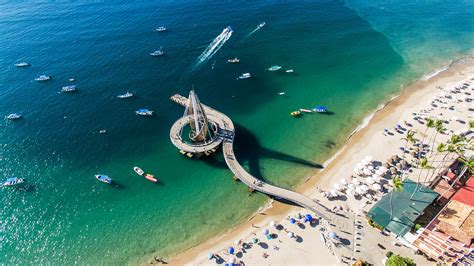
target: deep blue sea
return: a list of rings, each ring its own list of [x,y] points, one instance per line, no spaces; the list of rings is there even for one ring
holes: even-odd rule
[[[146,262],[155,255],[167,258],[235,226],[257,210],[269,198],[259,194],[248,195],[246,186],[234,181],[220,154],[202,160],[183,157],[169,141],[169,128],[185,111],[168,99],[175,93],[186,95],[193,86],[202,102],[227,114],[237,126],[236,141],[237,158],[251,173],[268,182],[290,188],[316,171],[336,151],[365,115],[401,88],[424,74],[447,65],[453,60],[472,54],[474,43],[473,1],[293,1],[200,1],[179,0],[173,1],[0,1],[0,117],[19,112],[24,118],[17,121],[0,120],[0,180],[12,176],[27,178],[27,184],[15,189],[0,188],[0,263],[101,264]],[[235,31],[213,56],[196,68],[196,59],[228,25]],[[288,114],[298,108],[310,108],[316,105],[326,105],[333,115],[305,115],[298,120]],[[160,178],[161,184],[150,183],[133,172],[132,166],[138,166]],[[94,174],[109,174],[117,184],[110,187],[94,179]],[[157,112],[153,118],[137,117],[133,111],[147,107]],[[272,65],[281,65],[285,69],[294,69],[294,73],[264,71]],[[77,93],[59,93],[63,85],[77,84]],[[33,79],[43,74],[52,76],[52,80],[40,84]],[[137,96],[123,101],[115,96],[131,91]],[[166,55],[157,58],[148,55],[162,46]],[[254,78],[247,80],[236,80],[237,75],[250,72]],[[24,68],[13,67],[20,60],[26,60],[32,66]],[[226,59],[240,57],[240,64],[227,64]],[[169,29],[165,32],[156,32],[155,28],[163,25]],[[265,26],[251,34],[262,21]],[[107,129],[107,134],[99,134],[100,129]]]

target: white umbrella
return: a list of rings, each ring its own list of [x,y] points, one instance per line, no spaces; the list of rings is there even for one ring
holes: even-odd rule
[[[330,194],[331,197],[337,197],[338,194],[337,194],[336,190],[332,189],[334,190],[331,190],[329,194]]]
[[[358,163],[356,166],[356,168],[361,169],[363,168],[364,164],[362,163]]]
[[[269,224],[270,227],[275,227],[276,223],[275,221],[271,221]]]
[[[373,159],[373,157],[369,155],[368,155],[363,159],[369,162],[371,162]]]
[[[346,185],[347,183],[348,182],[344,179],[341,179],[340,181],[342,185]]]
[[[292,232],[288,232],[287,235],[288,237],[293,238],[294,237],[294,233]]]
[[[376,183],[372,185],[372,188],[375,190],[381,190],[381,185],[377,183]]]
[[[374,169],[373,165],[369,165],[367,168],[370,170],[374,170]]]
[[[334,190],[340,190],[340,185],[337,183],[336,182],[333,186]]]
[[[374,184],[375,182],[375,181],[372,177],[368,177],[370,178],[367,178],[366,182],[369,184]]]
[[[379,181],[380,177],[378,174],[374,174],[373,176],[372,174],[372,178],[377,181],[378,179]]]
[[[367,191],[368,190],[368,186],[366,185],[362,185],[360,186],[363,190]]]
[[[354,190],[352,189],[348,189],[346,193],[347,193],[347,194],[352,196],[354,194]]]
[[[231,257],[229,261],[231,263],[235,263],[236,261],[235,257]]]
[[[372,173],[369,169],[365,168],[363,171],[364,175],[368,176],[372,174]]]
[[[262,230],[262,232],[264,235],[268,235],[269,233],[269,229],[266,228]]]
[[[352,181],[353,184],[358,185],[360,181],[359,180],[358,178],[353,178]]]
[[[354,190],[354,185],[353,184],[349,184],[347,185],[348,189],[349,190]]]
[[[365,193],[365,189],[364,191],[360,186],[356,188],[357,195],[358,194],[364,194]]]

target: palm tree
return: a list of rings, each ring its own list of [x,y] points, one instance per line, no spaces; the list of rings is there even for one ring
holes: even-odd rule
[[[404,159],[405,159],[406,151],[408,144],[409,143],[413,144],[416,143],[417,139],[414,137],[416,132],[412,130],[408,130],[406,133],[406,136],[401,140],[405,140],[405,145],[403,151],[404,151],[402,157]],[[403,180],[403,176],[405,173],[404,168],[402,168],[401,177],[402,181]]]
[[[421,158],[421,159],[419,163],[420,171],[417,178],[417,183],[413,192],[411,196],[410,197],[411,200],[412,198],[418,189],[418,187],[420,184],[420,180],[421,174],[423,169],[429,169],[433,168],[430,164],[429,166],[428,159],[425,157]],[[421,192],[421,189],[420,190]]]
[[[436,120],[434,123],[435,133],[433,139],[432,145],[434,146],[435,144],[436,138],[439,133],[445,133],[443,132],[447,129],[444,126],[444,121],[442,120]],[[431,156],[433,153],[433,148],[431,151]]]
[[[393,199],[393,195],[395,192],[399,192],[403,191],[403,188],[404,184],[401,179],[402,178],[396,177],[392,179],[393,185],[393,189],[391,193],[390,194],[390,220],[392,220],[393,216],[393,205],[392,201]]]

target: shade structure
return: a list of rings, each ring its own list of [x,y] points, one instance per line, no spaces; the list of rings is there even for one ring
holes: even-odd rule
[[[368,178],[367,178],[366,182],[369,184],[374,184],[375,182],[374,178],[370,177]]]
[[[235,250],[233,247],[229,247],[228,252],[230,254],[234,254]]]
[[[373,159],[373,157],[369,155],[368,154],[365,158],[364,156],[364,160],[369,161],[367,162],[371,162]]]
[[[340,190],[341,188],[339,184],[337,183],[336,182],[333,186],[334,190]]]
[[[374,169],[373,165],[368,165],[367,168],[372,171]]]
[[[214,258],[214,254],[213,253],[209,253],[208,256],[208,260],[210,260]]]
[[[292,232],[288,232],[287,235],[288,237],[293,238],[294,237],[294,233]]]
[[[336,189],[335,191],[334,189],[330,191],[329,194],[331,197],[337,197],[338,193],[337,195]]]
[[[346,191],[347,195],[351,195],[350,196],[354,195],[354,189],[349,189]]]
[[[354,190],[354,185],[353,184],[349,184],[347,185],[348,189],[349,190]]]
[[[313,217],[309,214],[306,214],[305,216],[305,220],[308,222],[312,222],[313,221]]]
[[[342,185],[346,185],[347,183],[348,182],[344,179],[341,179],[340,181]]]
[[[364,168],[363,173],[365,176],[370,176],[372,173],[370,169],[366,168]]]
[[[266,228],[262,230],[262,232],[264,235],[268,235],[269,233],[269,229]]]
[[[270,221],[269,226],[271,227],[275,227],[276,223],[275,221]]]
[[[378,181],[380,179],[380,175],[376,174],[372,175],[372,178],[376,181]]]
[[[258,243],[258,239],[257,238],[253,238],[252,241],[254,244],[257,243]]]
[[[230,263],[235,263],[236,262],[236,258],[235,257],[231,257],[229,260]]]
[[[291,224],[295,224],[296,222],[297,221],[293,218],[290,218],[290,222]]]
[[[352,179],[352,183],[356,185],[358,185],[360,183],[359,179],[355,177],[355,178]]]
[[[376,183],[372,185],[372,189],[377,190],[381,190],[381,188],[382,188],[380,184]]]
[[[330,231],[329,236],[331,239],[336,239],[337,238],[337,234],[335,232],[331,232]]]

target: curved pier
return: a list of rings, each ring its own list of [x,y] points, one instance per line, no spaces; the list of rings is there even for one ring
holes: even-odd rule
[[[197,146],[188,144],[182,140],[180,136],[181,128],[187,125],[187,121],[188,117],[184,117],[176,121],[172,127],[170,133],[171,142],[178,148],[186,152],[193,153],[203,153],[217,147],[221,142],[226,163],[235,176],[249,187],[262,193],[293,202],[313,212],[327,221],[329,221],[328,217],[320,210],[326,207],[301,194],[287,189],[268,184],[256,178],[247,172],[239,163],[235,157],[233,145],[235,130],[232,120],[224,114],[212,108],[202,104],[202,106],[208,118],[218,126],[218,131],[217,138],[210,143]],[[178,94],[176,94],[169,99],[184,107],[186,106],[188,99]]]

